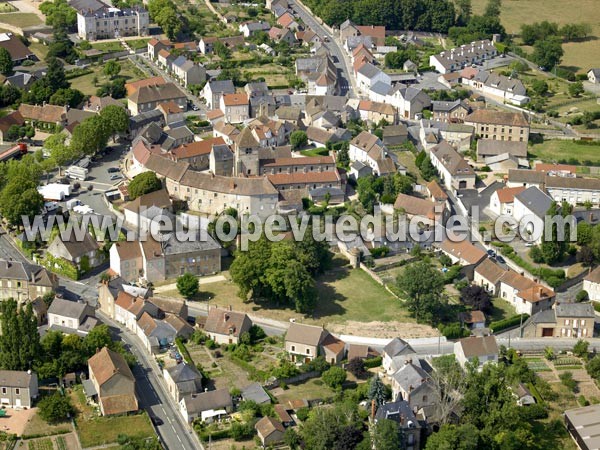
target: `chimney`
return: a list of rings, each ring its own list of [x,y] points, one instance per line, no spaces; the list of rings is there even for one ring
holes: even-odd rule
[[[230,316],[228,316],[230,315],[226,313],[225,315],[224,313],[224,322],[227,322],[228,321]]]
[[[233,306],[229,305],[228,306],[229,311],[232,311],[232,307]]]
[[[375,399],[372,399],[371,404],[371,419],[374,420],[374,418],[376,410],[375,403]]]

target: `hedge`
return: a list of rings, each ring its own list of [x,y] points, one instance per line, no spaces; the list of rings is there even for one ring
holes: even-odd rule
[[[209,431],[203,431],[198,433],[201,440],[207,442],[209,439],[214,440],[227,439],[231,437],[231,433],[229,428],[225,430],[219,430],[211,432]]]
[[[367,359],[364,360],[364,367],[367,368],[373,368],[381,366],[382,362],[382,356],[378,356],[373,358]]]
[[[269,378],[269,374],[265,371],[259,370],[249,363],[229,353],[229,358],[236,364],[248,372],[250,379],[258,381],[265,381]]]
[[[460,323],[456,322],[457,323],[452,323],[445,325],[442,324],[438,327],[442,335],[444,335],[448,339],[458,339],[470,336],[470,331],[462,327]]]
[[[493,322],[491,322],[489,327],[494,333],[519,325],[521,322],[521,316],[524,323],[529,318],[529,314],[523,314],[521,315],[516,315],[509,318]]]
[[[594,310],[598,312],[600,312],[600,303],[598,302],[592,302],[593,304]]]
[[[78,280],[80,275],[77,266],[63,258],[55,257],[47,252],[43,261],[42,259],[42,265],[52,271],[58,274],[63,275],[69,278],[74,280]]]
[[[175,342],[180,353],[183,357],[187,364],[193,365],[194,363],[192,358],[184,344],[182,339],[179,337],[175,339]]]

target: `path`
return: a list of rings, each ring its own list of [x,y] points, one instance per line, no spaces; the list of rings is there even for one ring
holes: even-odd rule
[[[36,3],[32,1],[26,0],[15,0],[10,2],[12,6],[16,7],[20,12],[25,13],[30,13],[35,14],[41,19],[44,24],[46,19],[44,14],[40,11]]]
[[[199,278],[200,287],[201,285],[224,281],[227,281],[226,277],[222,275],[215,275],[213,276],[203,277]],[[154,293],[161,293],[169,291],[172,291],[177,289],[176,283],[171,283],[164,285],[158,286],[154,288]]]

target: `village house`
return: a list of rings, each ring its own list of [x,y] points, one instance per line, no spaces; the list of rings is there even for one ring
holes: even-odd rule
[[[59,106],[47,104],[42,106],[36,105],[31,105],[23,103],[19,106],[18,111],[24,119],[26,123],[34,125],[37,129],[44,129],[53,130],[57,127],[65,127],[67,124],[67,108],[64,106]]]
[[[477,265],[474,270],[474,284],[481,286],[489,293],[493,296],[497,295],[500,286],[499,282],[502,277],[507,271],[490,259],[486,258]]]
[[[335,337],[331,336],[329,332],[322,327],[308,325],[296,323],[292,323],[287,331],[285,342],[285,349],[289,356],[292,362],[300,362],[307,363],[319,356],[325,356],[328,362],[335,364],[339,362],[343,358],[345,350],[344,345],[340,345],[341,341]]]
[[[114,304],[114,320],[124,325],[129,330],[133,332],[137,332],[137,322],[144,313],[148,313],[152,317],[158,317],[160,312],[158,307],[153,303],[142,297],[131,294],[124,291],[120,291]]]
[[[143,312],[136,323],[135,333],[142,342],[149,354],[156,354],[160,353],[175,343],[175,340],[180,337],[186,339],[193,333],[193,329],[189,326],[182,328],[177,328],[171,324],[169,320],[154,318],[148,312]]]
[[[101,414],[105,416],[121,414],[138,411],[138,403],[135,391],[135,387],[136,381],[134,376],[122,355],[109,349],[104,347],[88,360],[89,378],[88,383],[84,383],[84,388],[87,396],[96,398],[100,408]]]
[[[416,353],[412,347],[405,341],[399,338],[394,338],[382,349],[382,366],[385,372],[390,375],[401,369],[404,365],[413,361],[417,362],[418,358]]]
[[[459,314],[459,320],[462,326],[467,326],[470,330],[474,330],[481,329],[485,328],[486,320],[485,314],[479,310],[473,310],[471,311],[466,311]]]
[[[532,170],[516,169],[511,169],[508,173],[508,177],[507,186],[512,187],[523,186],[527,188],[532,187],[542,188],[544,184],[546,176],[544,172],[541,172]]]
[[[556,303],[552,309],[540,311],[533,315],[523,326],[522,336],[528,338],[548,337],[563,338],[574,338],[581,339],[592,338],[594,334],[595,312],[592,303]]]
[[[216,390],[193,394],[185,396],[179,401],[180,412],[185,420],[190,423],[199,418],[203,422],[211,423],[216,420],[228,415],[233,409],[233,405],[232,398],[227,388],[224,388]]]
[[[463,83],[480,92],[484,95],[490,97],[498,102],[509,103],[522,106],[528,103],[530,99],[527,95],[527,90],[519,78],[506,76],[498,73],[481,70],[473,78],[469,79],[463,77]]]
[[[464,368],[467,363],[473,364],[477,358],[478,364],[477,368],[481,370],[486,363],[497,363],[499,351],[495,336],[491,335],[490,336],[476,337],[470,337],[459,340],[454,345],[454,354],[458,363]]]
[[[399,146],[405,143],[408,139],[408,130],[405,124],[399,124],[397,125],[390,125],[383,127],[383,144],[387,147],[392,147]]]
[[[421,366],[419,361],[415,360],[404,365],[397,371],[391,375],[392,393],[392,397],[394,401],[403,400],[407,402],[412,409],[418,411],[423,408],[428,409],[436,405],[437,397],[436,392],[432,384],[430,376]]]
[[[469,112],[469,106],[462,100],[457,100],[453,101],[432,101],[431,103],[433,116],[432,119],[439,122],[444,122],[463,123],[465,118]]]
[[[220,99],[220,108],[224,113],[226,122],[235,124],[245,122],[249,117],[249,103],[248,96],[244,93],[236,93],[228,94],[224,93]]]
[[[355,72],[358,86],[365,92],[369,92],[370,89],[378,83],[383,83],[384,85],[391,86],[391,77],[370,62],[365,62]]]
[[[493,170],[507,172],[511,169],[517,169],[521,167],[528,168],[527,153],[527,142],[517,141],[512,141],[488,139],[479,139],[477,142],[477,154],[478,160],[481,160]],[[512,165],[510,163],[498,164],[504,161],[514,161]]]
[[[485,251],[477,247],[466,239],[455,242],[449,239],[445,239],[439,246],[440,250],[451,259],[452,264],[458,264],[472,269],[482,261],[488,257]]]
[[[370,167],[374,173],[380,176],[396,173],[396,167],[394,162],[389,155],[386,148],[378,137],[366,131],[363,131],[350,141],[349,150],[349,157],[351,161],[358,161]]]
[[[427,93],[421,89],[416,88],[412,86],[405,86],[401,84],[397,84],[386,97],[385,101],[390,104],[396,107],[400,116],[406,119],[415,119],[421,114],[423,110],[428,108],[432,105],[432,101]]]
[[[209,80],[201,91],[201,97],[205,99],[208,109],[210,110],[219,108],[221,104],[221,97],[225,94],[235,94],[235,88],[231,80]]]
[[[0,260],[0,300],[12,298],[19,303],[29,300],[33,300],[56,290],[58,286],[58,277],[41,266],[10,260]]]
[[[27,60],[37,61],[38,59],[34,52],[25,45],[18,35],[13,34],[15,33],[5,32],[7,33],[0,33],[0,48],[3,48],[7,50],[15,66],[20,64]]]
[[[506,271],[499,280],[498,296],[513,305],[519,314],[529,314],[530,316],[542,310],[550,309],[554,303],[555,297],[555,291],[540,284],[513,271]]]
[[[566,202],[573,206],[581,205],[589,203],[596,207],[600,206],[600,180],[593,178],[565,177],[566,176],[553,176],[547,175],[545,179],[545,187],[549,196],[557,202],[561,203]]]
[[[250,318],[244,313],[233,311],[229,309],[212,308],[209,312],[204,329],[205,333],[214,341],[218,344],[238,344],[243,333],[249,332],[252,325]]]
[[[170,198],[165,188],[139,196],[134,200],[123,205],[125,222],[130,225],[132,229],[138,232],[150,230],[150,223],[154,217],[159,216],[165,212],[169,212],[172,208]]]
[[[0,398],[0,404],[3,408],[26,409],[33,407],[33,402],[38,396],[38,381],[37,374],[31,371],[0,370],[0,387],[1,391]]]
[[[149,12],[141,6],[136,6],[132,8],[119,9],[115,7],[104,4],[102,9],[95,11],[90,9],[77,11],[77,23],[78,37],[83,40],[92,41],[103,39],[111,39],[129,36],[147,36],[150,20]]]
[[[265,417],[256,422],[255,427],[256,431],[261,443],[264,448],[281,443],[283,440],[285,428],[282,423],[265,415]]]
[[[184,87],[188,87],[191,85],[198,85],[206,81],[206,70],[203,65],[197,64],[182,56],[180,56],[172,62],[172,69],[173,73]]]
[[[191,169],[199,171],[208,169],[210,165],[210,156],[215,146],[227,145],[222,137],[216,137],[184,144],[171,150],[170,153],[176,161],[180,161],[188,163]]]
[[[86,303],[66,300],[61,298],[55,298],[47,311],[48,325],[48,330],[53,330],[60,331],[67,334],[77,334],[83,337],[90,332],[99,322],[95,315],[94,309]]]
[[[600,267],[597,267],[586,276],[583,281],[583,288],[588,294],[590,300],[596,302],[600,302]]]
[[[160,40],[153,38],[148,41],[147,48],[148,55],[151,60],[157,60],[158,54],[161,50],[168,50],[172,47],[170,41],[166,40]]]
[[[143,112],[149,111],[154,109],[161,103],[173,101],[184,111],[187,109],[187,98],[183,92],[173,83],[166,83],[157,85],[141,86],[132,94],[128,98],[128,109],[133,116]]]
[[[530,128],[528,118],[521,112],[502,112],[489,109],[479,109],[465,117],[465,124],[474,126],[476,134],[485,139],[528,142]]]
[[[14,125],[20,127],[25,125],[25,119],[18,110],[0,118],[0,144],[4,144],[4,140],[10,140],[7,137],[9,129]]]
[[[296,74],[307,86],[308,95],[334,95],[337,91],[337,69],[333,61],[328,53],[324,53],[309,57],[303,58],[297,58],[295,62],[295,68]]]
[[[441,143],[432,148],[429,153],[432,165],[438,170],[442,182],[448,190],[453,191],[464,189],[475,189],[476,175],[473,169],[463,157],[452,147],[447,142],[443,141]]]
[[[589,81],[594,84],[599,84],[600,82],[600,68],[591,68],[587,73],[588,81]]]
[[[393,205],[395,211],[399,212],[401,214],[405,214],[408,220],[412,220],[414,218],[420,218],[420,223],[425,229],[429,229],[435,225],[436,221],[439,223],[443,223],[447,215],[447,210],[443,204],[437,207],[435,203],[423,198],[416,197],[416,196],[399,193]]]
[[[444,51],[438,54],[431,55],[429,59],[429,65],[434,67],[436,71],[442,74],[446,74],[450,72],[458,71],[473,64],[479,64],[487,60],[494,58],[498,53],[497,49],[491,41],[487,40],[475,41],[470,44],[464,45]]]
[[[421,423],[417,418],[414,411],[406,401],[399,400],[392,402],[387,402],[378,407],[375,415],[373,419],[376,422],[383,419],[393,421],[397,423],[400,430],[402,430],[401,436],[402,436],[401,448],[408,450],[417,450],[421,448],[422,432],[423,432]]]
[[[523,185],[516,187],[508,187],[497,190],[491,195],[489,207],[491,211],[498,215],[505,215],[512,216],[513,214],[514,200],[516,195],[521,193],[526,189]]]
[[[63,241],[60,234],[57,235],[48,247],[47,252],[55,258],[61,258],[72,263],[80,270],[84,272],[101,264],[104,259],[103,254],[100,252],[98,243],[87,231],[83,236],[82,240],[77,240],[75,233],[71,233],[69,241]]]
[[[521,222],[525,230],[529,235],[529,241],[537,244],[541,243],[544,236],[545,224],[545,217],[552,204],[553,199],[537,187],[532,186],[515,195],[514,197],[513,216],[517,222]]]
[[[177,403],[185,396],[197,393],[202,391],[202,382],[203,378],[197,368],[184,362],[182,362],[173,366],[163,369],[163,375],[169,393]]]
[[[271,27],[268,22],[260,21],[255,22],[247,21],[249,22],[244,22],[240,24],[238,28],[240,33],[242,33],[245,38],[248,38],[260,32],[268,32]]]
[[[384,120],[390,125],[397,123],[397,111],[392,104],[371,101],[367,100],[361,100],[358,105],[357,110],[362,120],[369,121],[372,123],[377,124]]]

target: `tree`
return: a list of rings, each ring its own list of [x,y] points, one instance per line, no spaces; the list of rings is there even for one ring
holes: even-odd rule
[[[65,75],[63,63],[57,58],[50,57],[47,61],[48,66],[47,68],[46,75],[41,79],[46,81],[47,86],[52,89],[53,92],[55,92],[59,89],[65,88],[69,88],[70,84],[67,80]]]
[[[535,79],[532,84],[532,89],[536,94],[540,96],[544,96],[548,91],[548,85],[546,81],[539,79]]]
[[[373,432],[373,444],[375,449],[380,450],[394,450],[402,448],[403,440],[401,437],[402,433],[397,422],[387,419],[380,419],[375,424]]]
[[[103,119],[98,115],[90,117],[88,117],[74,128],[70,145],[73,151],[82,154],[93,155],[106,148],[110,134],[110,133]]]
[[[586,359],[587,359],[589,352],[589,342],[582,339],[579,339],[575,345],[573,349],[573,353],[575,356],[582,357]]]
[[[447,424],[442,426],[437,432],[428,437],[427,441],[426,450],[475,450],[479,449],[479,430],[474,426],[468,423],[463,425],[451,425]]]
[[[572,97],[578,97],[582,94],[584,93],[584,89],[582,81],[576,81],[578,82],[571,83],[568,88],[569,95]]]
[[[111,80],[118,75],[121,71],[121,66],[116,60],[112,59],[107,62],[104,66],[103,71],[104,75],[108,76]]]
[[[501,11],[501,0],[488,0],[484,13],[484,16],[497,18],[500,17]]]
[[[456,0],[455,3],[457,10],[457,24],[463,26],[468,24],[471,18],[472,14],[472,7],[471,0]]]
[[[231,56],[231,50],[220,41],[216,41],[213,47],[213,51],[220,59],[224,61],[229,59]]]
[[[568,236],[565,236],[563,239],[559,239],[558,232],[558,228],[556,224],[551,224],[551,239],[546,239],[547,230],[544,230],[544,234],[543,241],[540,248],[544,262],[548,264],[552,264],[562,259],[562,258],[567,248],[568,241],[567,243]],[[559,205],[554,201],[547,212],[547,217],[555,217],[559,212]],[[564,215],[566,211],[563,208],[560,212]]]
[[[333,366],[322,374],[322,378],[325,383],[330,387],[334,389],[340,389],[342,385],[346,379],[346,372],[342,368],[337,366]]]
[[[7,76],[12,74],[13,68],[13,63],[12,58],[8,50],[2,47],[0,50],[0,74]]]
[[[177,35],[179,34],[182,29],[182,22],[176,13],[176,8],[174,4],[170,7],[164,8],[159,12],[155,18],[156,23],[161,27],[169,39],[173,41],[177,39]]]
[[[176,284],[178,292],[184,297],[188,300],[196,296],[199,292],[199,279],[191,273],[187,272],[177,278]]]
[[[115,140],[114,136],[119,133],[123,133],[127,131],[129,127],[129,119],[125,109],[116,105],[109,105],[103,109],[99,114],[105,125],[109,134],[113,136],[113,141]]]
[[[590,360],[589,361],[586,366],[586,369],[589,375],[593,378],[597,380],[600,380],[600,355],[596,355]]]
[[[441,305],[441,296],[444,286],[444,279],[440,272],[433,268],[425,262],[419,262],[407,267],[404,271],[397,279],[397,286],[406,298],[406,304],[410,312],[414,315],[417,320],[428,321],[432,321],[436,312],[439,313]]]
[[[76,10],[67,4],[67,0],[55,0],[53,1],[49,0],[40,4],[39,9],[46,17],[46,24],[56,29],[66,30],[73,27],[76,23],[77,19]]]
[[[353,374],[356,378],[360,379],[364,379],[369,374],[365,367],[363,359],[359,357],[354,357],[356,358],[351,359],[346,366],[346,370]]]
[[[583,266],[589,267],[593,264],[595,257],[594,259],[594,254],[591,248],[587,246],[582,246],[577,254],[576,258],[577,262],[582,263]]]
[[[475,310],[479,310],[488,313],[490,313],[493,307],[489,293],[481,286],[477,285],[469,285],[461,290],[460,294],[462,303],[470,307]]]
[[[300,438],[294,428],[287,428],[284,433],[283,440],[286,445],[291,449],[289,450],[295,450],[299,447],[301,442]]]
[[[292,132],[290,136],[290,145],[291,143],[293,149],[296,149],[301,148],[306,146],[308,142],[307,133],[301,130],[297,130],[293,132]]]
[[[437,176],[437,172],[431,161],[430,156],[425,156],[420,165],[418,166],[422,176],[425,180],[429,181]]]
[[[80,91],[76,89],[66,88],[59,89],[50,97],[49,102],[50,104],[64,106],[68,105],[69,106],[75,108],[82,103],[84,98],[84,94]]]
[[[7,131],[6,136],[6,140],[11,141],[17,141],[20,137],[20,128],[22,128],[18,125],[14,124],[12,125],[11,125]]]
[[[54,394],[44,397],[38,404],[40,417],[47,422],[52,423],[58,423],[66,420],[74,413],[74,409],[70,401],[69,397],[63,395],[56,391]]]
[[[31,369],[34,362],[39,359],[41,352],[39,337],[37,330],[37,321],[30,302],[24,306],[18,306],[16,301],[12,299],[7,299],[0,303],[0,367],[7,370],[27,370]]]
[[[44,143],[45,148],[50,151],[50,159],[55,166],[59,168],[59,175],[61,175],[61,168],[81,155],[81,154],[77,152],[71,147],[66,145],[66,135],[63,133],[58,133],[49,136]]]
[[[10,222],[14,226],[22,225],[22,217],[27,216],[32,221],[35,215],[39,214],[44,204],[44,200],[41,194],[37,190],[37,185],[33,182],[23,178],[19,177],[10,180],[0,193],[0,212],[4,218]]]
[[[535,62],[540,66],[545,68],[546,70],[550,70],[559,64],[564,53],[560,39],[556,37],[549,37],[544,40],[535,41],[534,50],[532,57]]]
[[[129,194],[131,201],[138,197],[142,195],[162,189],[162,184],[154,172],[145,172],[135,176],[130,183],[128,187]]]
[[[576,296],[576,302],[585,302],[589,300],[589,295],[587,291],[586,290],[582,290],[578,292]]]
[[[386,388],[380,378],[376,374],[371,380],[369,386],[368,394],[367,396],[370,401],[374,401],[376,408],[384,404],[387,397]]]

